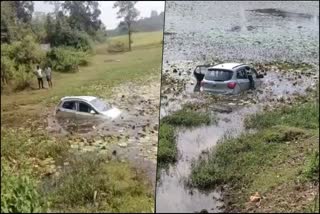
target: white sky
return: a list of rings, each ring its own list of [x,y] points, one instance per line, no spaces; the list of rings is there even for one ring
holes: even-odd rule
[[[114,1],[99,1],[99,9],[101,10],[100,19],[106,26],[108,30],[116,28],[118,24],[120,21],[117,17],[116,13],[118,9],[113,9],[113,7]],[[140,12],[140,18],[143,17],[149,17],[151,13],[152,10],[156,10],[159,13],[164,11],[164,7],[165,3],[164,1],[141,1],[137,2],[136,7]],[[42,1],[34,1],[34,11],[37,12],[44,12],[46,13],[51,12],[54,10],[54,6],[46,2]]]

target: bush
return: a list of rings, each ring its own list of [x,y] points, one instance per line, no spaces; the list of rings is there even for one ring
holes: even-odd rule
[[[26,88],[30,86],[30,80],[32,76],[32,72],[34,69],[35,65],[40,63],[44,61],[45,53],[35,41],[33,37],[28,35],[23,38],[22,41],[17,41],[10,44],[3,44],[1,48],[2,48],[1,53],[1,71],[2,83],[6,84],[13,79],[13,83],[15,90],[21,90]]]
[[[119,41],[117,41],[117,42],[109,44],[108,49],[107,49],[109,53],[118,53],[126,51],[126,49],[125,44]]]
[[[24,174],[16,175],[10,170],[8,166],[1,162],[1,213],[25,213],[42,212],[46,212],[46,205],[40,196],[36,189],[36,182],[29,176]]]
[[[90,36],[83,32],[75,31],[71,29],[65,29],[58,32],[51,36],[52,39],[51,44],[53,47],[57,47],[64,46],[72,47],[80,51],[88,51],[92,50],[93,44],[90,38]]]
[[[54,69],[52,70],[63,72],[77,72],[78,70],[78,66],[81,65],[87,65],[88,63],[87,58],[86,60],[87,55],[85,52],[79,51],[73,48],[63,47],[56,47],[51,50],[51,51],[47,53],[47,63]]]

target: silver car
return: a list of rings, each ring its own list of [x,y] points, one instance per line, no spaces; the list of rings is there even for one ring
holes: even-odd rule
[[[70,96],[68,97],[63,97],[60,101],[56,109],[56,116],[62,116],[67,117],[71,119],[108,119],[115,119],[120,116],[121,112],[118,108],[114,107],[102,100],[96,97],[92,96]]]
[[[262,74],[258,74],[256,70],[250,66],[245,64],[233,63],[225,63],[209,67],[208,67],[201,82],[201,90],[208,92],[216,93],[229,94],[237,94],[243,91],[248,90],[251,88],[255,88],[260,86],[262,81],[263,76]],[[250,83],[250,78],[253,80]]]

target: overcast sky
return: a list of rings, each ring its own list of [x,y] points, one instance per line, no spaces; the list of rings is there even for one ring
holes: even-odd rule
[[[116,28],[119,22],[120,22],[116,15],[117,10],[113,8],[114,1],[99,1],[99,5],[100,7],[101,13],[100,17],[103,23],[106,25],[107,29],[112,29]],[[143,17],[149,17],[152,10],[156,10],[159,13],[164,11],[164,5],[165,5],[164,1],[140,1],[136,4],[136,8],[140,11],[140,18]],[[45,12],[45,13],[52,12],[54,8],[54,6],[46,2],[42,1],[34,1],[34,11]]]

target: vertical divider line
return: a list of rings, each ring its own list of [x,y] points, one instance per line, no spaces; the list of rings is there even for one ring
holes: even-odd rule
[[[158,167],[158,162],[159,144],[159,140],[160,132],[159,134],[160,126],[160,118],[161,112],[160,114],[161,108],[161,92],[162,80],[163,64],[164,46],[164,38],[165,26],[166,8],[166,1],[164,1],[164,11],[163,26],[163,30],[162,47],[162,55],[160,73],[160,84],[159,101],[159,107],[158,124],[158,130],[157,155],[156,160],[157,158],[156,169],[155,185],[154,196],[154,213],[158,213],[156,211],[157,203],[156,205],[157,191],[157,178],[159,166]]]

